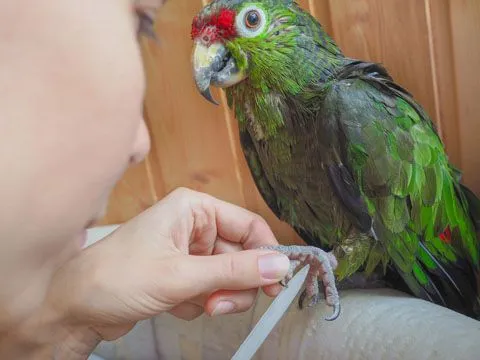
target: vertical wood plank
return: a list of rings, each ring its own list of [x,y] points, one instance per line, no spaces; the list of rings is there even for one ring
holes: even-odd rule
[[[383,63],[397,82],[411,92],[435,120],[435,106],[429,47],[429,43],[424,1],[414,0],[330,0],[330,9],[332,16],[332,24],[336,42],[347,56],[365,60]]]
[[[317,18],[322,26],[331,37],[335,37],[333,32],[331,16],[329,0],[309,0],[309,7],[311,14]]]
[[[462,168],[464,172],[464,181],[480,196],[480,158],[479,154],[480,134],[480,103],[479,99],[480,89],[480,78],[477,73],[480,65],[480,0],[451,0],[450,5],[454,60],[458,107],[460,144],[462,159]]]
[[[439,126],[447,151],[450,161],[458,167],[462,167],[460,147],[459,128],[456,93],[457,89],[456,85],[454,65],[454,52],[452,40],[452,30],[451,26],[449,0],[425,0],[427,16],[427,20],[429,27],[431,59],[431,71],[434,78],[435,104],[435,117]]]

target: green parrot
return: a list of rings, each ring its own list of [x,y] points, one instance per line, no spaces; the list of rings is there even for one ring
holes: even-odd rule
[[[308,307],[318,303],[320,296],[319,287],[323,287],[326,303],[334,308],[329,320],[337,319],[341,311],[337,288],[359,273],[366,279],[376,279],[376,273],[388,285],[474,318],[480,315],[479,282],[479,255],[480,201],[461,181],[461,173],[449,161],[443,145],[429,116],[408,92],[397,84],[382,65],[346,57],[317,21],[291,0],[214,0],[202,9],[192,22],[193,56],[193,73],[197,88],[207,100],[216,103],[210,92],[210,86],[222,87],[239,124],[240,141],[253,178],[266,203],[279,218],[291,225],[308,246],[280,246],[272,248],[288,255],[292,262],[291,274],[301,264],[310,264],[306,285],[299,304],[309,299]]]

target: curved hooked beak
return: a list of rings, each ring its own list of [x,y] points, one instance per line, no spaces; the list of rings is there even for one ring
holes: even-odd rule
[[[224,45],[218,42],[213,43],[209,46],[205,45],[201,40],[196,40],[193,51],[193,68],[195,80],[197,88],[204,98],[215,105],[219,105],[213,98],[210,91],[210,85],[225,88],[233,85],[241,81],[245,78],[244,72],[239,70],[234,59]]]

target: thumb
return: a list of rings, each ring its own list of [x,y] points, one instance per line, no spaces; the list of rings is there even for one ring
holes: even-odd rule
[[[290,262],[287,256],[279,253],[265,250],[247,250],[243,251],[207,256],[195,256],[191,255],[184,257],[180,261],[184,264],[178,264],[177,269],[181,269],[181,274],[178,275],[190,292],[189,296],[197,296],[204,293],[214,291],[218,289],[233,290],[243,290],[261,287],[277,283],[285,277],[290,267]]]

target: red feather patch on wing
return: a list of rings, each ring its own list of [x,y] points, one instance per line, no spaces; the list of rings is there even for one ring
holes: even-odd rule
[[[443,233],[439,235],[439,238],[445,243],[451,244],[451,231],[449,225],[444,231]]]
[[[208,35],[208,42],[213,42],[218,39],[227,40],[236,36],[237,32],[235,26],[235,19],[236,15],[235,11],[224,8],[217,13],[205,18],[195,17],[192,23],[191,36],[193,40],[201,36]]]

